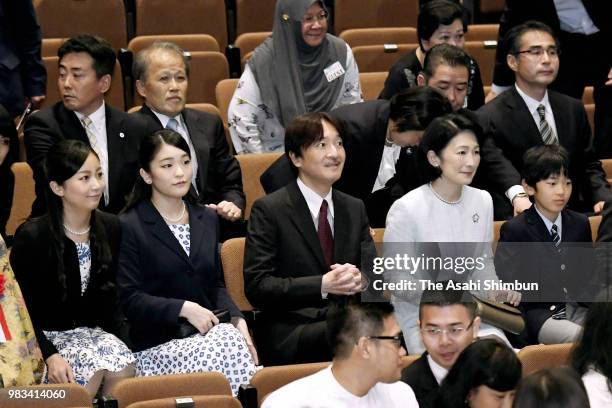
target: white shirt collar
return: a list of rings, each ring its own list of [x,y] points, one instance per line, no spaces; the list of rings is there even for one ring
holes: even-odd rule
[[[430,354],[427,354],[427,361],[432,372],[439,386],[448,373],[449,370],[448,370],[440,365],[434,361]]]
[[[516,86],[517,91],[526,104],[530,113],[535,116],[536,115],[540,116],[537,111],[537,107],[541,104],[545,106],[546,110],[546,114],[552,114],[552,110],[550,106],[547,89],[544,96],[542,100],[538,101],[525,93],[521,90],[519,86],[515,83],[515,88]]]
[[[538,208],[537,203],[534,203],[534,207],[536,211],[545,224],[546,227],[548,232],[550,233],[553,224],[557,225],[558,233],[561,238],[562,234],[561,236],[562,223],[562,216],[561,211],[558,215],[554,223],[550,221],[547,217],[542,214]]]
[[[101,124],[105,123],[105,104],[104,99],[99,108],[91,114],[85,115],[75,110],[76,117],[81,121],[87,115],[91,121],[93,125],[97,130]]]
[[[325,197],[323,198],[317,193],[309,187],[298,177],[297,180],[297,185],[305,199],[312,216],[313,220],[318,220],[321,205],[324,199],[327,200],[329,213],[333,219],[334,216],[334,207],[332,197],[332,190],[331,188]]]

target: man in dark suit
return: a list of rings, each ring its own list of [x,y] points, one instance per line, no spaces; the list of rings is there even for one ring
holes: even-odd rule
[[[462,291],[452,290],[424,290],[419,306],[419,325],[421,332],[421,338],[426,349],[419,359],[403,370],[402,375],[402,381],[406,382],[413,390],[421,407],[432,407],[440,384],[463,350],[475,340],[480,327],[480,318],[476,314],[476,306],[470,295]]]
[[[130,117],[124,112],[105,104],[104,95],[110,87],[112,74],[116,60],[115,53],[108,41],[89,35],[80,35],[65,42],[58,51],[59,61],[59,71],[58,86],[62,100],[51,107],[42,110],[32,115],[26,123],[25,130],[25,142],[27,161],[33,170],[36,187],[36,199],[32,207],[32,216],[42,215],[46,210],[44,164],[46,153],[60,139],[77,139],[88,143],[100,158],[106,185],[103,198],[100,202],[100,209],[117,214],[124,206],[138,173],[138,149],[145,130],[144,122]]]
[[[145,104],[135,115],[147,120],[149,131],[156,131],[165,128],[170,128],[182,135],[190,147],[192,163],[194,168],[192,184],[198,196],[198,201],[212,207],[222,219],[232,222],[241,220],[245,204],[240,167],[237,161],[230,153],[221,119],[217,116],[185,107],[188,84],[189,65],[182,49],[175,44],[167,42],[158,42],[139,52],[135,59],[133,68],[137,91],[145,100]],[[230,226],[226,224],[224,229]]]
[[[286,151],[298,178],[279,190],[256,201],[252,209],[246,241],[244,268],[246,294],[250,302],[262,312],[256,317],[255,338],[261,360],[267,365],[288,364],[319,361],[329,361],[332,357],[332,351],[326,338],[326,317],[331,304],[345,302],[348,296],[360,292],[365,282],[359,269],[364,253],[373,254],[375,250],[369,230],[365,207],[361,201],[332,188],[333,183],[340,177],[345,160],[345,152],[339,133],[339,123],[326,114],[310,113],[296,118],[287,127],[285,139]]]
[[[506,60],[508,45],[504,38],[509,29],[530,20],[536,20],[544,23],[551,27],[560,43],[562,52],[560,57],[561,65],[558,76],[549,88],[580,100],[585,86],[594,86],[594,95],[596,104],[594,149],[599,157],[612,157],[612,53],[608,52],[612,38],[612,5],[611,1],[591,0],[577,0],[561,2],[553,0],[526,1],[522,0],[507,0],[505,9],[500,21],[499,35],[492,91],[487,100],[510,88],[514,81],[513,72],[507,67]]]
[[[11,117],[15,117],[22,113],[26,101],[32,103],[36,109],[45,98],[47,76],[41,57],[41,33],[31,0],[14,1],[8,0],[0,0],[0,103],[8,110]]]
[[[492,137],[505,156],[519,173],[522,168],[522,157],[526,150],[533,146],[545,144],[559,144],[567,149],[570,159],[569,175],[575,187],[569,203],[570,208],[580,212],[601,211],[604,200],[610,198],[611,194],[600,163],[596,158],[591,146],[591,133],[584,107],[580,101],[548,89],[548,85],[555,79],[559,67],[558,44],[551,29],[540,22],[529,22],[515,27],[509,31],[506,40],[509,46],[507,60],[508,65],[515,74],[515,85],[511,88],[480,109],[477,113],[486,135]],[[498,207],[507,203],[494,196],[494,202]],[[511,216],[511,210],[506,207],[505,214]]]
[[[437,91],[428,87],[415,87],[398,94],[389,101],[379,100],[349,105],[334,110],[329,114],[343,124],[344,132],[343,136],[346,159],[342,175],[334,187],[365,202],[369,220],[373,227],[384,227],[387,213],[393,201],[412,189],[422,184],[418,175],[412,147],[417,145],[426,126],[437,117],[451,112],[451,107],[446,99]],[[282,156],[263,173],[260,180],[266,192],[270,193],[286,185],[295,179],[286,156]]]

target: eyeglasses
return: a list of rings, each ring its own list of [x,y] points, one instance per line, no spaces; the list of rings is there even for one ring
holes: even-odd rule
[[[561,52],[557,47],[550,47],[546,49],[542,47],[533,47],[526,50],[520,51],[516,54],[526,54],[535,58],[542,58],[546,52],[550,58],[555,58],[559,56]]]
[[[405,341],[404,336],[402,332],[401,332],[396,336],[366,336],[366,338],[374,340],[391,340],[395,343],[396,347],[404,347],[405,349]]]
[[[436,339],[440,339],[443,333],[447,333],[449,338],[456,339],[461,337],[473,326],[474,320],[473,320],[466,326],[458,325],[454,325],[448,328],[443,329],[436,327],[429,327],[421,330],[422,333],[431,338]]]
[[[328,15],[327,11],[323,11],[317,15],[313,16],[314,15],[307,15],[303,17],[302,22],[303,23],[309,25],[314,24],[315,20],[320,23],[327,21]]]

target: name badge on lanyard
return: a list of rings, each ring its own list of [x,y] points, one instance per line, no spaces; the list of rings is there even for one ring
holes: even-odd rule
[[[345,71],[341,64],[338,61],[324,69],[324,73],[328,82],[331,82],[345,74]]]

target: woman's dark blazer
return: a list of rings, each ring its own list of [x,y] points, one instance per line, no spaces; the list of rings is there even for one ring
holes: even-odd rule
[[[112,262],[109,266],[101,268],[96,251],[92,244],[92,260],[90,280],[85,293],[81,296],[81,283],[76,244],[66,237],[64,241],[64,255],[63,259],[66,283],[66,298],[62,299],[63,290],[58,278],[57,269],[57,258],[51,253],[52,243],[55,239],[51,234],[49,216],[45,215],[31,220],[22,225],[16,233],[10,257],[11,265],[21,289],[29,312],[44,359],[58,352],[42,331],[63,331],[81,327],[100,327],[109,332],[116,332],[119,326],[115,279],[121,232],[118,217],[96,210],[94,214],[95,220],[103,229],[111,249]],[[97,238],[102,238],[99,232]]]
[[[118,277],[120,299],[123,310],[130,323],[130,335],[135,351],[140,351],[166,342],[176,337],[179,321],[179,313],[186,299],[210,310],[229,309],[231,316],[242,316],[229,296],[224,284],[218,248],[218,221],[216,213],[209,208],[188,204],[191,242],[188,256],[159,213],[147,199],[120,217],[123,234],[120,253]]]

